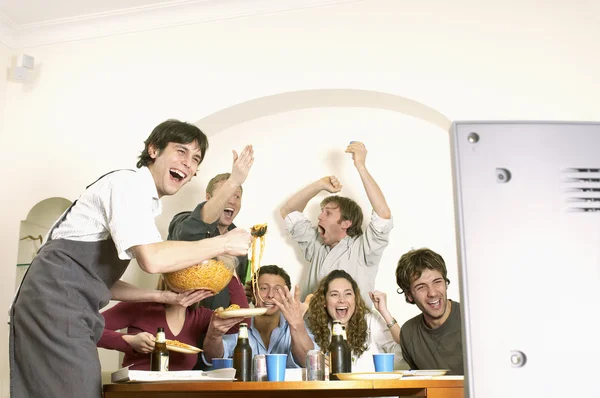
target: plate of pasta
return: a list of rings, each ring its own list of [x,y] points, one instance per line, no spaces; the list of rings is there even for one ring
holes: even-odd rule
[[[166,346],[168,350],[187,354],[196,354],[203,351],[199,348],[185,343],[180,342],[176,340],[171,340],[167,339],[166,342]]]
[[[251,317],[258,316],[262,315],[267,312],[268,308],[241,308],[237,305],[233,304],[226,309],[220,308],[216,309],[215,311],[218,316],[224,319],[238,317]]]

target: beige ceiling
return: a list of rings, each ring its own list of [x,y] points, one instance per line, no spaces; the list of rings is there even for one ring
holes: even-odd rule
[[[85,17],[93,14],[121,12],[128,9],[153,6],[160,4],[167,5],[171,4],[183,3],[179,0],[174,1],[164,0],[49,0],[0,0],[0,12],[6,19],[6,21],[17,27],[21,27],[33,24],[46,23],[53,21]]]
[[[66,41],[180,25],[292,10],[297,9],[369,0],[0,0],[0,42],[12,49],[26,48]]]

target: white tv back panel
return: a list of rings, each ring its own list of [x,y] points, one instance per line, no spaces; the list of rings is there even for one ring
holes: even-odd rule
[[[459,261],[461,278],[461,301],[464,309],[463,330],[466,381],[465,386],[466,396],[473,398],[517,398],[524,397],[564,398],[572,396],[600,397],[600,123],[490,122],[456,122],[451,131]]]

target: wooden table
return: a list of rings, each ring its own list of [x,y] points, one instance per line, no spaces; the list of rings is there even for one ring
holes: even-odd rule
[[[108,384],[104,386],[104,398],[188,398],[196,396],[204,398],[215,397],[258,397],[263,398],[274,397],[297,398],[338,397],[379,397],[388,396],[440,398],[464,398],[464,380],[401,380],[349,381],[318,381],[306,382],[300,381],[278,382],[186,382]]]

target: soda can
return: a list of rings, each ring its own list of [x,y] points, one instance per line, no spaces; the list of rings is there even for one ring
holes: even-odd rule
[[[253,357],[252,370],[252,381],[267,381],[267,374],[266,355],[262,354],[258,354]]]
[[[325,381],[325,361],[324,354],[319,350],[309,350],[306,356],[306,381]]]

